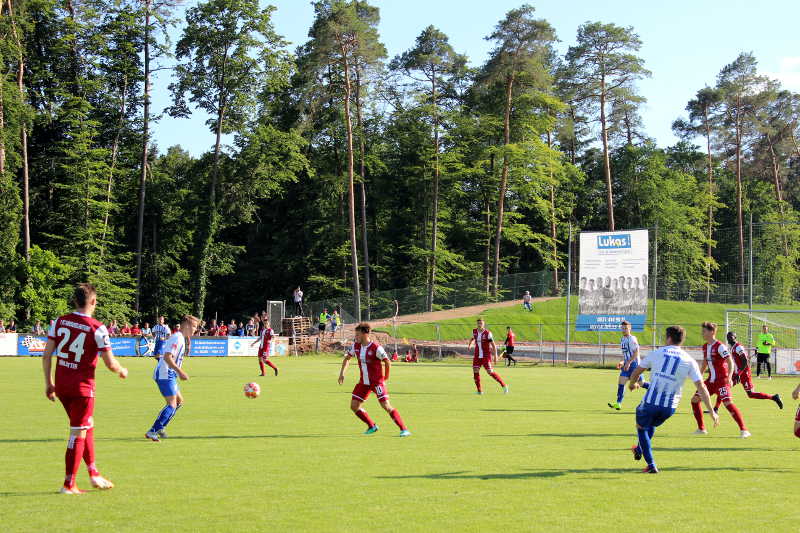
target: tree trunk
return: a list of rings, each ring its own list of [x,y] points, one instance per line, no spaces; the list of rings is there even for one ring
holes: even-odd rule
[[[744,230],[742,196],[743,196],[741,160],[741,136],[740,97],[737,96],[737,104],[735,128],[735,136],[736,144],[735,148],[736,166],[736,185],[737,217],[739,248],[739,267],[740,287],[747,283],[745,267]]]
[[[499,191],[495,240],[494,271],[494,281],[492,289],[492,296],[496,298],[498,294],[499,285],[500,253],[501,242],[504,211],[504,202],[507,188],[509,165],[508,154],[504,152],[503,159],[503,164]],[[512,90],[514,79],[514,75],[508,75],[506,81],[506,94],[504,124],[504,148],[507,148],[510,143],[510,117],[512,102]]]
[[[344,105],[345,109],[345,122],[347,134],[348,189],[348,214],[350,230],[350,241],[354,299],[354,315],[357,320],[361,320],[360,289],[358,267],[357,244],[355,214],[354,171],[353,138],[353,131],[350,107],[350,102],[352,91],[349,71],[350,67],[346,49],[343,44],[341,48],[343,59],[343,65],[345,85]]]
[[[488,197],[486,197],[484,204],[485,217],[484,220],[484,230],[486,237],[486,244],[484,250],[484,294],[488,297],[490,293],[490,266],[491,244],[492,240],[491,235],[491,212],[490,214],[491,205]]]
[[[606,95],[605,82],[604,78],[601,79],[600,102],[601,141],[602,140],[604,163],[604,173],[606,181],[607,191],[607,203],[608,225],[609,231],[615,231],[612,182],[611,177],[609,148],[608,150],[607,121],[605,111]]]
[[[5,126],[4,92],[5,84],[0,82],[0,132],[5,132]],[[0,175],[5,173],[6,152],[5,143],[5,136],[0,133]]]
[[[711,142],[710,138],[711,134],[708,116],[708,108],[704,108],[704,121],[706,133],[707,147],[707,165],[708,187],[709,197],[708,216],[707,235],[708,239],[707,248],[707,264],[706,303],[710,303],[711,279],[712,243],[713,215],[713,209],[711,201],[713,198],[713,170],[711,146]]]
[[[370,265],[368,243],[366,200],[365,167],[365,142],[360,95],[361,89],[361,80],[360,71],[357,67],[356,71],[355,104],[356,102],[357,125],[359,132],[360,166],[360,199],[362,242],[364,265],[364,287],[366,299],[366,319],[370,320],[371,313],[370,306],[371,297],[370,276]]]
[[[627,145],[632,146],[633,144],[631,123],[629,113],[629,111],[626,107],[624,114],[624,123],[626,130]]]
[[[145,0],[144,66],[143,109],[143,133],[140,176],[139,181],[139,199],[137,222],[136,276],[135,305],[135,310],[138,314],[140,308],[142,262],[143,246],[144,214],[146,195],[146,185],[149,147],[149,123],[150,101],[150,29],[152,0]]]
[[[432,90],[431,92],[432,98],[434,141],[434,165],[432,209],[432,222],[431,251],[429,267],[427,294],[427,309],[430,313],[433,310],[435,295],[436,260],[438,231],[439,189],[439,178],[440,174],[439,161],[439,133],[438,129],[439,121],[437,106],[437,91],[436,84],[435,69],[432,69],[432,76],[431,81]]]
[[[789,248],[784,229],[785,213],[785,208],[782,196],[782,188],[780,180],[780,164],[771,139],[768,135],[768,140],[771,158],[772,174],[776,197],[781,216],[780,229],[781,227],[781,239],[784,251],[784,256],[789,257]]]
[[[553,257],[553,294],[558,294],[559,284],[558,261],[557,238],[556,216],[555,201],[555,187],[551,183],[550,188],[550,203],[551,225],[551,233]],[[552,137],[549,130],[547,133],[547,143],[549,148],[552,148]],[[549,175],[552,182],[552,170],[549,170]]]

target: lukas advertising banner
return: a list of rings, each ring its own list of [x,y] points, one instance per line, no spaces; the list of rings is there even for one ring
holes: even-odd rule
[[[47,337],[42,336],[26,335],[21,334],[17,336],[17,355],[22,356],[42,356],[47,342]],[[112,351],[115,356],[137,356],[137,343],[139,339],[134,337],[111,337],[111,343]]]
[[[618,330],[623,319],[631,322],[633,331],[642,331],[646,320],[647,308],[649,262],[648,245],[649,247],[648,230],[609,232],[581,232],[580,238],[579,281],[579,313],[576,325],[576,331],[605,331]]]

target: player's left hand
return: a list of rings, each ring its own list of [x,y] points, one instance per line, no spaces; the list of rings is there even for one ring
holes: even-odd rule
[[[338,378],[338,384],[341,385],[343,384],[344,380],[344,376],[340,374]]]
[[[54,402],[55,400],[55,387],[53,384],[50,384],[46,385],[46,393],[45,391],[46,396],[49,400]]]
[[[618,370],[622,368],[623,364],[622,361],[618,361],[616,367]]]
[[[796,388],[792,393],[792,397],[795,401],[796,400],[800,399],[800,387],[798,388]]]
[[[714,423],[714,427],[718,427],[720,419],[719,420],[719,416],[715,411],[714,413],[713,408],[710,414]]]

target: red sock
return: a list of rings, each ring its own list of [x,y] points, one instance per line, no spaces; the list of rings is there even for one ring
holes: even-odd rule
[[[85,444],[83,454],[83,459],[87,467],[90,476],[93,477],[100,475],[96,467],[95,462],[94,435],[94,428],[90,428],[87,432],[85,440]]]
[[[362,409],[357,409],[359,410],[355,411],[355,415],[365,423],[368,427],[369,428],[373,427],[375,425],[373,421],[369,416],[366,411]]]
[[[264,361],[264,365],[265,364],[274,370],[277,370],[277,367],[268,359]]]
[[[263,361],[260,357],[259,359],[259,364],[261,372],[261,374],[265,374],[265,366]]]
[[[697,403],[691,403],[692,407],[693,413],[698,425],[698,429],[704,430],[705,428],[702,409],[699,402]]]
[[[480,374],[478,373],[474,373],[474,381],[477,388],[477,391],[480,392],[482,391]]]
[[[717,409],[718,409],[722,402],[719,396],[717,396],[717,397],[714,408]]]
[[[85,446],[85,438],[80,437],[70,436],[65,456],[65,464],[66,468],[64,486],[67,487],[73,487],[75,484],[75,478],[80,466]]]
[[[772,395],[766,394],[767,393],[755,392],[748,392],[747,394],[749,398],[754,399],[772,399]]]
[[[494,379],[503,387],[505,387],[505,384],[499,374],[495,372],[491,372],[490,375],[493,379]]]
[[[392,419],[401,430],[406,430],[407,428],[404,423],[397,409],[393,409],[389,414]]]
[[[742,430],[746,430],[746,428],[740,412],[736,406],[733,402],[729,402],[726,407],[731,414],[733,418],[737,423],[741,431]]]

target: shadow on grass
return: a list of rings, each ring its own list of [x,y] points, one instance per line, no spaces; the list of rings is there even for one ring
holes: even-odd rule
[[[568,413],[575,412],[575,410],[553,409],[481,409],[481,411],[492,412],[547,412]]]
[[[19,492],[0,492],[0,498],[11,497],[22,497],[43,496],[56,495],[61,496],[58,490],[49,490],[47,491],[41,491]],[[88,495],[91,491],[87,491]]]
[[[67,442],[68,438],[66,435],[64,438],[53,438],[31,439],[0,439],[0,444],[10,444],[33,443],[61,442]]]
[[[519,472],[481,474],[468,471],[458,471],[430,474],[387,476],[375,476],[380,479],[420,479],[443,480],[463,480],[468,479],[491,480],[526,479],[535,478],[552,478],[561,477],[573,474],[577,475],[596,474],[641,474],[641,468],[633,468],[587,468],[543,469],[529,469]],[[794,473],[793,471],[776,468],[756,468],[729,466],[717,467],[678,467],[667,468],[671,472],[711,472],[722,471],[745,472],[782,473]]]
[[[487,437],[545,437],[568,438],[614,437],[631,437],[632,433],[612,433],[614,434],[605,433],[531,433],[526,434],[487,434],[482,436]]]

